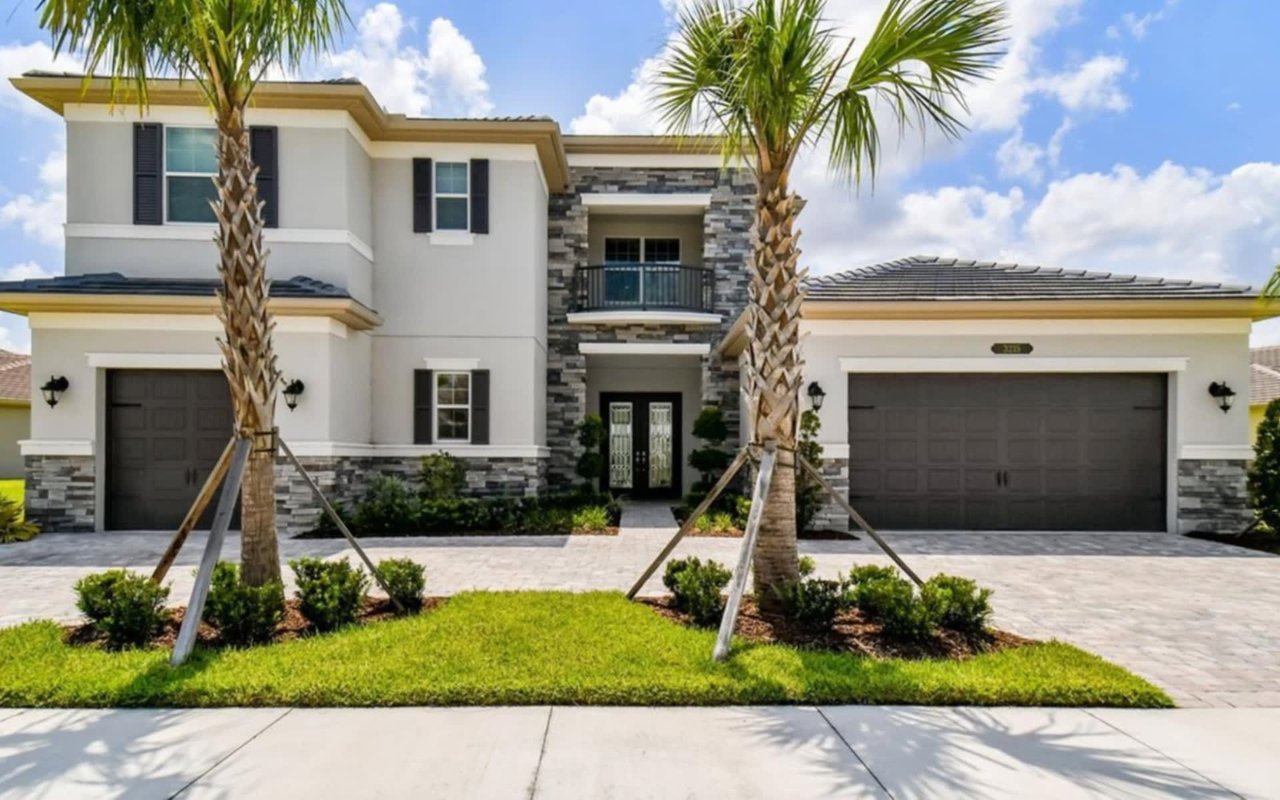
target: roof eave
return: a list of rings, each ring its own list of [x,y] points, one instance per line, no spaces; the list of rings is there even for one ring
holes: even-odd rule
[[[843,300],[806,299],[802,314],[808,319],[964,319],[1099,318],[1245,318],[1260,320],[1280,316],[1280,304],[1253,297],[1213,298],[1015,299],[979,299]]]
[[[115,313],[138,314],[213,314],[219,306],[215,296],[104,294],[79,294],[60,292],[0,292],[0,310],[25,316],[31,313]],[[369,330],[380,326],[383,320],[377,313],[352,298],[308,298],[274,297],[269,299],[269,308],[274,315],[282,317],[318,316],[331,318],[354,330]]]

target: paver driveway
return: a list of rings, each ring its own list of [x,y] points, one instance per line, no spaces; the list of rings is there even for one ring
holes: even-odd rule
[[[995,589],[996,625],[1029,637],[1063,639],[1123,665],[1164,687],[1181,706],[1280,706],[1280,626],[1274,623],[1280,592],[1280,558],[1238,548],[1163,534],[901,533],[886,537],[921,574],[944,572],[971,577]],[[616,537],[462,537],[365,539],[373,557],[409,556],[426,565],[429,593],[448,594],[467,589],[626,589],[671,533],[664,520],[630,514],[627,521],[640,523]],[[0,626],[38,617],[72,618],[76,614],[71,586],[79,576],[114,565],[150,569],[167,543],[167,533],[99,534],[46,534],[29,543],[0,547]],[[835,576],[856,561],[888,563],[869,540],[802,542],[801,551],[815,557],[821,575]],[[174,602],[184,602],[204,538],[196,533],[171,573]],[[675,551],[734,563],[740,539],[688,539]],[[351,554],[343,541],[285,540],[282,556]],[[224,551],[234,557],[239,543],[233,535]],[[645,591],[663,591],[656,577]]]

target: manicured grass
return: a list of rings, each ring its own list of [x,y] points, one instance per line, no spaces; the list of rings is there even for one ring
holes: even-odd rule
[[[4,479],[0,481],[0,497],[11,499],[20,505],[24,503],[24,487],[25,481],[22,479]]]
[[[462,594],[422,616],[242,651],[201,651],[183,668],[169,669],[164,651],[107,652],[64,644],[59,626],[43,621],[0,632],[0,706],[319,706],[580,704],[691,705],[789,703],[1171,706],[1164,692],[1123,669],[1066,644],[1048,643],[983,655],[964,662],[875,660],[768,645],[740,645],[725,665],[710,660],[714,632],[686,629],[615,593],[479,592]]]

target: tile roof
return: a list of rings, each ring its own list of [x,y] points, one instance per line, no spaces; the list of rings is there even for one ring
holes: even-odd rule
[[[31,359],[29,355],[0,350],[0,400],[30,402],[31,396]]]
[[[1249,402],[1250,406],[1265,404],[1280,397],[1280,346],[1253,348],[1250,353],[1251,365],[1249,392]]]
[[[119,273],[96,273],[0,282],[0,293],[119,295],[202,296],[212,295],[221,282],[217,279],[139,278],[125,276]],[[270,281],[270,296],[284,298],[349,299],[350,295],[345,289],[305,276],[297,276],[287,279]]]
[[[1012,263],[982,262],[924,256],[915,256],[830,275],[812,277],[807,280],[808,299],[827,301],[958,300],[1121,299],[1253,298],[1257,292],[1244,286],[1045,267]]]

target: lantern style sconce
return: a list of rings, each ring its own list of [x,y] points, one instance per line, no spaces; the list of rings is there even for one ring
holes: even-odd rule
[[[1218,401],[1218,405],[1224,413],[1228,413],[1232,406],[1237,393],[1224,382],[1214,382],[1210,384],[1208,391],[1210,395]]]
[[[294,379],[287,384],[283,389],[283,393],[287,407],[292,411],[296,408],[299,398],[303,393],[306,387],[300,379]]]
[[[44,384],[40,388],[46,403],[52,408],[56,406],[61,396],[69,387],[69,380],[64,376],[59,376],[55,377],[51,376],[49,380]]]
[[[820,411],[823,405],[826,394],[820,385],[815,381],[810,383],[807,389],[807,393],[811,406],[814,411]]]

